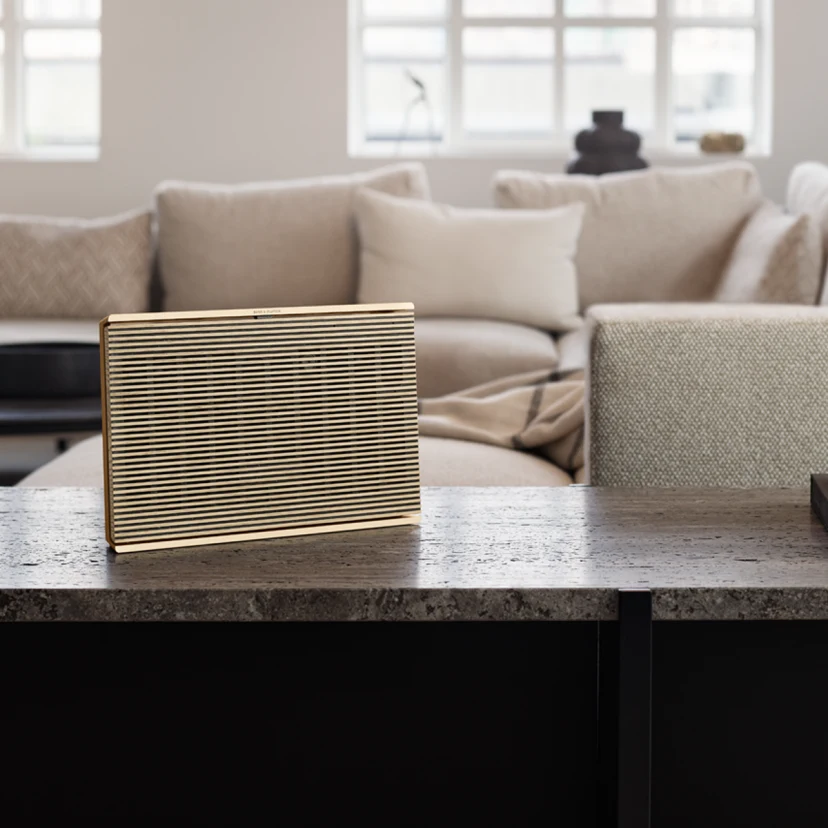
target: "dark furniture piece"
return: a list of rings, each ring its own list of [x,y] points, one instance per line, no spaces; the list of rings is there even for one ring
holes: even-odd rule
[[[31,343],[0,346],[0,375],[3,379],[0,395],[3,399],[44,399],[89,398],[100,396],[100,367],[99,346],[90,344],[78,343]]]
[[[99,398],[83,398],[79,399],[41,400],[14,400],[0,399],[0,436],[41,435],[58,435],[101,431],[101,403]]]
[[[102,429],[100,394],[100,362],[98,345],[79,343],[33,343],[0,346],[0,436],[55,436],[58,451],[65,451],[68,444],[67,437],[73,434],[98,432]],[[26,473],[0,473],[0,483],[14,483]]]
[[[828,773],[828,535],[811,512],[807,490],[761,491],[571,489],[426,489],[423,527],[116,556],[105,548],[101,490],[0,490],[0,622],[4,660],[0,721],[7,755],[14,757],[4,799],[5,813],[156,813],[217,822],[244,819],[248,808],[265,807],[291,825],[337,824],[454,825],[552,824],[668,828],[825,824],[823,781]],[[76,756],[83,746],[93,746],[98,763],[42,762],[43,753]]]

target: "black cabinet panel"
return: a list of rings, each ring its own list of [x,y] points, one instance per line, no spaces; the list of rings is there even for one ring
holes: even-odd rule
[[[243,816],[258,813],[281,815],[286,825],[498,825],[557,824],[595,828],[597,624],[544,624],[279,625],[9,626],[2,628],[5,674],[0,721],[5,756],[15,757],[3,804],[39,824],[46,816],[95,815],[189,819],[202,824],[238,824]]]
[[[732,828],[739,825],[754,828],[824,828],[828,823],[828,799],[825,785],[828,778],[828,622],[658,623],[654,626],[653,735],[653,828]]]

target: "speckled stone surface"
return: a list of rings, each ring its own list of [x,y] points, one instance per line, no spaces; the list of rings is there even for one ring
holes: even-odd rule
[[[245,621],[612,620],[616,615],[618,589],[652,588],[655,620],[828,620],[828,535],[810,511],[808,490],[717,491],[562,488],[558,489],[425,489],[423,526],[115,556],[104,541],[102,491],[95,489],[0,489],[0,621],[65,620],[142,621]]]

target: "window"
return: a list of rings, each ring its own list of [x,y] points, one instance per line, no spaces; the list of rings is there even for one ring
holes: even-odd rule
[[[0,22],[0,68],[2,104],[0,108],[0,152],[9,155],[47,154],[70,157],[97,154],[100,138],[100,68],[101,38],[100,32],[101,0],[0,0],[2,15]]]
[[[592,110],[622,109],[628,126],[644,134],[647,149],[676,150],[694,146],[707,131],[742,132],[753,149],[769,150],[770,0],[351,0],[349,142],[353,154],[472,153],[478,150],[570,149],[573,134],[590,124]]]

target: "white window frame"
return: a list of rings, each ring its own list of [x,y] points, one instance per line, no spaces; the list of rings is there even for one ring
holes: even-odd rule
[[[100,142],[89,145],[67,146],[29,147],[25,144],[24,130],[24,70],[23,42],[26,32],[39,29],[52,30],[101,30],[103,9],[99,20],[82,19],[26,20],[23,13],[23,0],[1,0],[3,12],[0,28],[5,35],[5,51],[3,57],[3,131],[0,140],[0,160],[98,160],[100,153]]]
[[[564,17],[564,0],[556,0],[554,17],[467,18],[462,13],[463,0],[448,0],[446,17],[411,19],[407,18],[367,19],[362,15],[362,0],[349,0],[348,152],[352,156],[470,156],[506,154],[562,157],[571,154],[573,135],[565,129],[565,65],[564,32],[569,27],[653,28],[656,34],[655,129],[643,135],[646,155],[651,158],[698,155],[701,151],[694,145],[673,140],[670,114],[672,110],[671,86],[674,32],[682,28],[742,28],[755,30],[756,68],[754,82],[754,135],[749,137],[747,153],[750,157],[764,157],[770,155],[772,136],[772,48],[773,0],[756,0],[756,14],[752,17],[702,17],[680,18],[673,14],[674,0],[657,0],[656,17]],[[552,60],[555,78],[554,132],[547,137],[527,139],[500,139],[470,138],[465,132],[462,122],[463,67],[462,52],[462,33],[465,27],[535,27],[552,28],[555,39],[555,54]],[[362,47],[364,27],[446,27],[447,52],[444,66],[446,97],[445,127],[442,142],[417,141],[383,142],[366,140],[362,94],[364,65]]]

